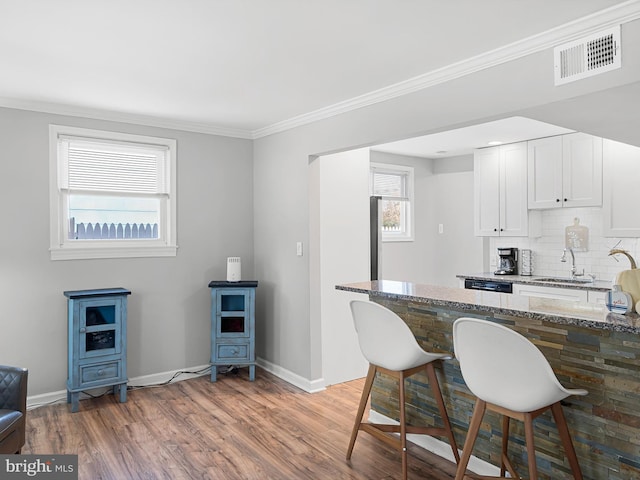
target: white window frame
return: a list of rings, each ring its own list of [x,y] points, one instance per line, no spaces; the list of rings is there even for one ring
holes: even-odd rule
[[[50,254],[52,260],[92,259],[101,258],[162,257],[176,256],[177,250],[176,213],[176,161],[177,143],[175,139],[170,139],[57,125],[49,125],[49,137],[50,221]],[[60,137],[72,137],[80,139],[149,145],[166,148],[164,179],[169,191],[161,201],[161,215],[159,226],[158,239],[142,239],[84,240],[68,238],[68,223],[66,206],[68,194],[64,191],[67,163],[60,153]]]
[[[406,181],[405,190],[406,197],[382,197],[382,200],[400,200],[404,202],[404,207],[403,224],[400,232],[396,232],[382,231],[381,240],[384,242],[414,241],[414,167],[394,164],[374,163],[373,161],[370,165],[370,195],[374,195],[373,185],[374,171],[381,173],[386,173],[404,176]]]

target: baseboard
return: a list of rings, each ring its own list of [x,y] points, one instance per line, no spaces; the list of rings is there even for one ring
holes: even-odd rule
[[[325,382],[323,378],[315,380],[309,380],[279,366],[258,357],[257,363],[260,367],[272,374],[293,385],[309,393],[314,393],[322,391],[326,389]]]
[[[173,381],[182,381],[201,376],[210,374],[210,364],[204,364],[204,365],[189,367],[181,369],[136,377],[129,379],[128,384],[129,387],[136,387],[163,384],[173,378]]]
[[[408,434],[407,439],[428,451],[455,463],[452,451],[449,443],[444,442],[433,437],[425,435]],[[476,474],[484,476],[496,476],[500,474],[500,468],[476,457],[471,456],[467,469]],[[398,422],[373,410],[369,410],[369,421],[373,423],[392,424],[398,424]]]
[[[205,364],[186,368],[140,376],[129,379],[127,385],[130,387],[136,387],[156,385],[165,383],[173,378],[173,381],[181,381],[207,374],[208,376],[208,371],[201,373],[185,373],[188,372],[198,372],[209,369],[210,364]],[[311,381],[300,376],[290,371],[258,357],[256,364],[263,369],[289,383],[309,393],[315,393],[324,390],[326,387],[324,379],[320,379]],[[66,402],[67,394],[67,390],[61,390],[27,397],[27,408],[30,409],[45,405],[57,403]],[[90,398],[89,395],[81,394],[80,399]]]
[[[172,379],[173,382],[186,380],[200,376],[209,374],[209,364],[146,375],[132,378],[128,380],[127,387],[137,387],[157,385],[165,383]],[[30,396],[27,397],[27,409],[32,409],[40,406],[66,402],[67,390],[63,390]],[[91,397],[81,393],[80,400]],[[95,390],[104,390],[104,386]]]

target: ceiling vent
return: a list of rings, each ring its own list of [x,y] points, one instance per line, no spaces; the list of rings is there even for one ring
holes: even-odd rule
[[[560,85],[613,70],[621,67],[620,36],[620,25],[608,30],[600,32],[578,40],[554,48],[554,63],[555,85]]]

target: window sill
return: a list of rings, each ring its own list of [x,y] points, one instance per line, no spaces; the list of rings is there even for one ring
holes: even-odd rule
[[[383,243],[398,242],[413,242],[414,238],[413,237],[403,236],[399,236],[397,237],[382,237],[381,240]]]
[[[101,245],[97,246],[80,246],[53,248],[50,249],[51,260],[105,259],[120,258],[170,257],[177,255],[177,246],[142,246],[108,246]]]

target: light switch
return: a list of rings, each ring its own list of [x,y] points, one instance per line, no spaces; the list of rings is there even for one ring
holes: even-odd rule
[[[443,234],[444,230],[443,224],[441,223],[439,224],[438,225],[438,232],[439,234]]]
[[[303,256],[303,243],[301,242],[297,242],[296,247],[296,252],[297,256]]]

